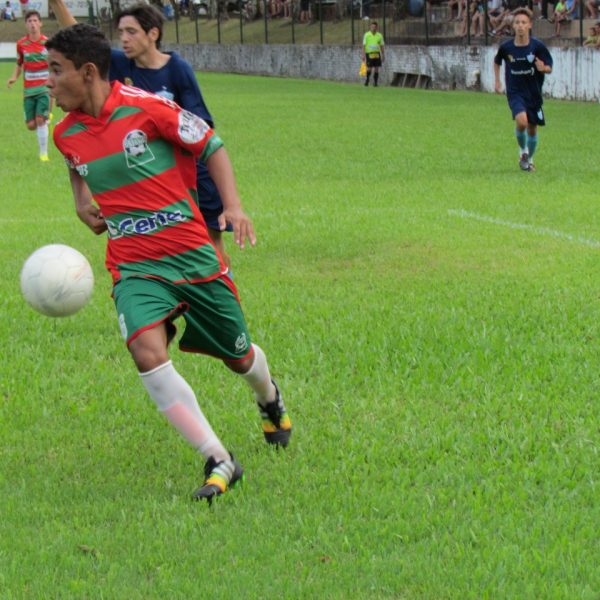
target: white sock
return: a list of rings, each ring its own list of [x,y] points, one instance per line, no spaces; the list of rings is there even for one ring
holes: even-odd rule
[[[229,460],[230,456],[214,432],[199,406],[193,390],[185,380],[175,369],[170,360],[152,370],[144,373],[139,373],[143,384],[159,410],[188,441],[195,448],[206,458],[213,456],[217,462],[224,460]]]
[[[46,122],[43,126],[38,126],[36,130],[37,134],[40,155],[46,155],[48,152],[48,126]]]
[[[262,406],[264,406],[275,399],[275,388],[272,382],[265,354],[256,344],[252,344],[254,352],[254,361],[249,371],[241,375],[253,390],[255,394],[256,401]]]

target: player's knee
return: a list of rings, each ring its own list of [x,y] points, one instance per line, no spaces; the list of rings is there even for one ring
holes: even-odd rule
[[[233,360],[223,359],[224,364],[231,370],[239,374],[244,374],[248,372],[252,366],[254,359],[254,355],[253,353],[248,356],[242,360]]]
[[[516,115],[515,120],[516,125],[519,130],[523,130],[527,128],[528,125],[527,114],[523,112]]]

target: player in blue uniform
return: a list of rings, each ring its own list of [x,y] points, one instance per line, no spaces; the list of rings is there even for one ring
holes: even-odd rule
[[[532,159],[537,146],[537,126],[545,126],[542,91],[545,75],[552,72],[553,60],[546,46],[540,41],[530,35],[532,24],[532,12],[526,8],[519,8],[514,11],[513,28],[515,32],[514,39],[503,42],[500,46],[494,60],[495,89],[499,94],[502,90],[500,78],[500,66],[504,60],[505,66],[505,85],[508,102],[515,124],[515,133],[519,148],[519,167],[525,171],[535,171]]]
[[[116,80],[165,97],[174,101],[185,109],[197,115],[214,128],[214,122],[205,103],[191,66],[175,52],[167,53],[159,51],[164,21],[162,13],[151,5],[137,4],[119,12],[116,18],[117,26],[123,50],[112,49],[109,80]],[[211,239],[221,254],[226,264],[230,267],[230,259],[225,250],[221,232],[223,227],[234,232],[237,241],[236,223],[220,224],[219,219],[224,211],[222,200],[205,164],[200,159],[197,163],[197,181],[198,203],[208,228]],[[62,0],[50,0],[50,4],[62,27],[77,23]]]

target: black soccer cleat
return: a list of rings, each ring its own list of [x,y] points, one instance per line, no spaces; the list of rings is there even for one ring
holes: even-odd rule
[[[206,499],[210,505],[214,498],[221,495],[234,486],[239,481],[243,478],[243,468],[230,453],[230,460],[223,460],[218,462],[211,456],[206,462],[204,469],[205,479],[203,485],[196,490],[192,495],[192,500],[201,500]]]
[[[530,165],[528,153],[522,153],[520,156],[519,162],[519,166],[521,170],[525,171],[529,171],[529,165]]]
[[[292,423],[283,403],[279,389],[274,380],[271,381],[275,387],[276,393],[276,399],[264,405],[257,404],[262,418],[262,427],[265,439],[268,444],[284,447],[288,445],[292,430]]]

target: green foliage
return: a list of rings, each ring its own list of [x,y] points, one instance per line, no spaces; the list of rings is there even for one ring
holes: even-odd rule
[[[145,394],[119,334],[103,262],[104,240],[94,237],[75,217],[65,168],[54,147],[48,164],[37,163],[36,139],[21,123],[20,91],[0,88],[0,108],[4,116],[0,152],[3,167],[0,263],[1,344],[4,349],[0,370],[0,597],[5,598],[495,598],[597,598],[599,589],[598,424],[598,268],[597,157],[593,154],[597,105],[548,101],[534,173],[520,173],[509,110],[501,96],[363,87],[333,83],[200,74],[202,88],[233,161],[245,207],[254,219],[259,241],[255,248],[237,252],[228,239],[236,280],[254,339],[266,350],[294,421],[295,434],[286,453],[265,448],[250,391],[214,359],[171,351],[176,366],[192,385],[214,427],[247,469],[245,484],[209,507],[191,503],[188,496],[200,480],[202,462],[157,413]],[[18,289],[19,267],[32,250],[50,241],[68,243],[88,255],[98,279],[92,302],[79,314],[61,321],[42,317],[25,306]],[[0,64],[0,75],[6,80],[11,67]]]

